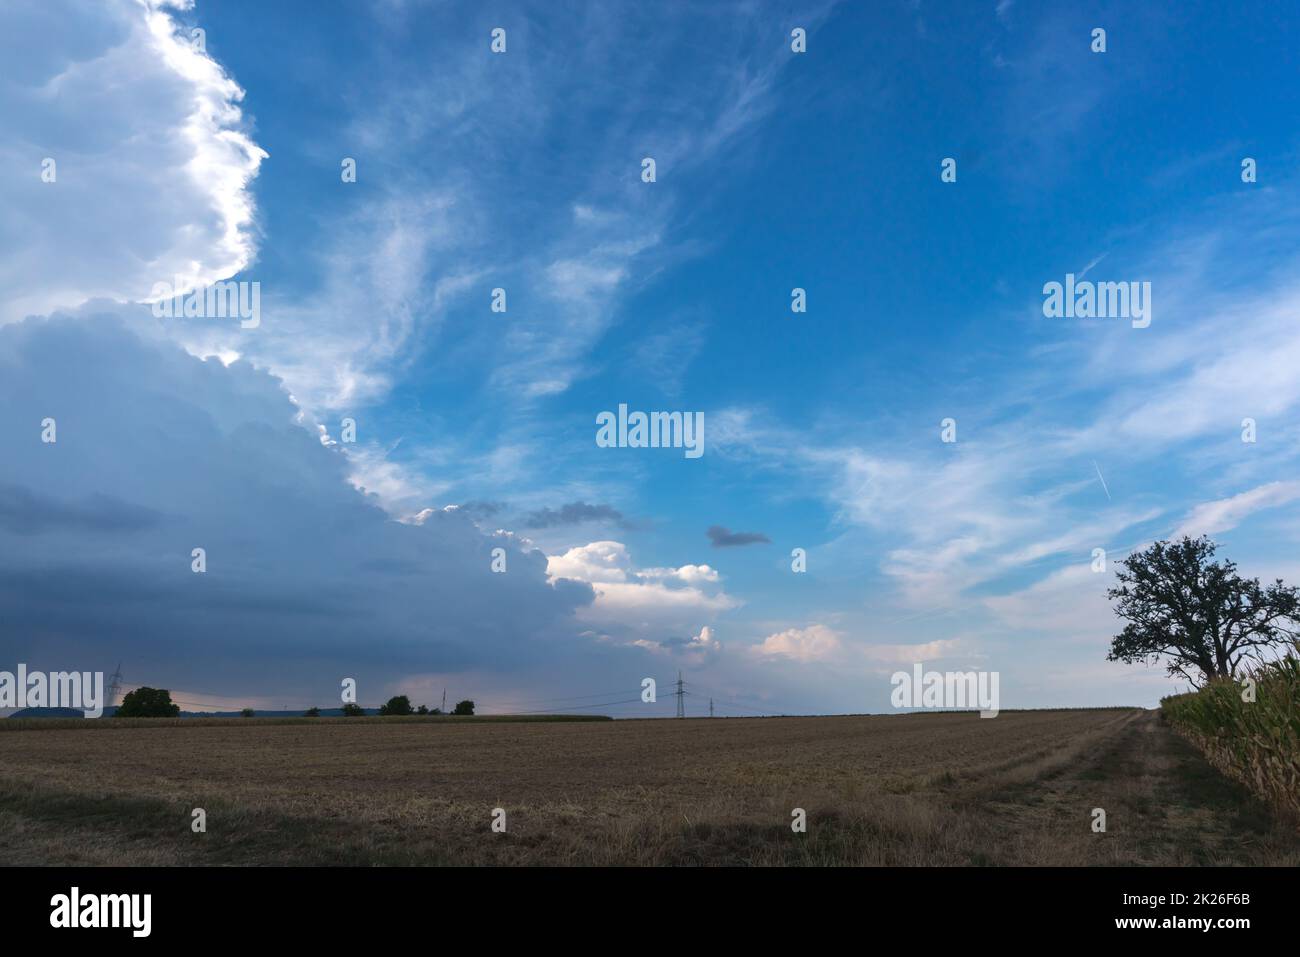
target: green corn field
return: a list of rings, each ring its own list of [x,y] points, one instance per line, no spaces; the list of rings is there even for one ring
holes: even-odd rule
[[[1258,666],[1241,679],[1215,681],[1196,692],[1162,698],[1162,713],[1175,729],[1194,742],[1220,771],[1239,780],[1266,801],[1300,820],[1300,657],[1290,653],[1283,659]],[[1249,697],[1247,678],[1254,682],[1254,701],[1245,700]]]

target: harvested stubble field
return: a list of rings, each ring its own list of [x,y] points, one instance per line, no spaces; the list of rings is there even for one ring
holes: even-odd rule
[[[1224,779],[1152,712],[1117,710],[1006,712],[989,721],[972,714],[550,723],[428,722],[363,718],[284,724],[247,719],[234,723],[115,728],[105,718],[97,728],[0,732],[0,861],[12,864],[792,864],[993,865],[1300,864],[1300,839],[1293,824],[1277,822],[1238,786]],[[808,833],[791,832],[791,809],[807,809]],[[191,833],[191,810],[207,811],[207,833]],[[507,833],[491,833],[492,809],[507,811]],[[1091,832],[1092,808],[1106,809],[1107,832]]]

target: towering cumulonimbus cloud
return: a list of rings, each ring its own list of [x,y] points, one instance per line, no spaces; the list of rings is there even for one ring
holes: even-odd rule
[[[201,360],[163,337],[137,334],[132,326],[149,327],[148,306],[90,306],[76,314],[30,319],[0,327],[0,432],[8,437],[0,494],[0,660],[104,668],[121,658],[173,673],[198,660],[209,675],[231,666],[230,681],[252,693],[259,684],[334,687],[340,674],[491,667],[506,671],[561,657],[578,630],[573,613],[595,599],[590,584],[547,578],[547,557],[508,532],[486,533],[457,510],[434,509],[420,524],[397,522],[349,482],[346,458],[299,424],[299,412],[276,378],[244,361]],[[194,549],[203,549],[203,571],[195,572]],[[503,572],[493,571],[494,549],[501,549]]]
[[[3,14],[8,34],[23,41],[5,45],[6,83],[0,85],[0,115],[6,116],[6,134],[0,142],[0,207],[0,244],[7,252],[0,264],[0,322],[77,306],[93,297],[145,302],[159,282],[199,287],[244,271],[255,258],[255,205],[249,187],[267,153],[253,141],[239,105],[245,92],[206,51],[205,36],[181,25],[175,15],[191,3],[148,3],[143,0],[15,0]]]

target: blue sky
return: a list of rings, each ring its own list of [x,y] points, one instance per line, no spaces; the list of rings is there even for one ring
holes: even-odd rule
[[[501,4],[59,3],[8,4],[4,13],[0,233],[0,423],[9,439],[0,474],[0,652],[34,666],[112,669],[206,705],[325,706],[344,675],[359,677],[363,704],[403,691],[433,704],[444,686],[493,710],[532,710],[579,695],[634,697],[643,676],[686,678],[737,712],[883,712],[898,668],[998,670],[1004,708],[1153,703],[1174,688],[1162,671],[1104,661],[1116,621],[1103,596],[1113,576],[1091,570],[1094,547],[1114,561],[1159,537],[1207,532],[1251,575],[1299,579],[1297,184],[1296,14],[1278,5],[965,3]],[[1066,277],[1152,283],[1152,323],[1043,317],[1043,285]],[[595,416],[618,408],[704,413],[705,453],[596,446]],[[260,282],[261,323],[156,318],[147,303],[155,283]],[[719,547],[713,526],[765,540]],[[58,419],[58,443],[38,441],[45,416]],[[207,549],[209,571],[190,572],[191,548]],[[507,549],[507,572],[489,571],[492,548]],[[807,290],[807,313],[791,312],[793,288]],[[790,50],[793,28],[807,30],[807,53]],[[57,160],[57,182],[41,181],[42,159]],[[492,289],[506,290],[507,312],[490,311]],[[793,548],[807,550],[807,572],[791,571]],[[940,180],[943,158],[957,160],[956,182]],[[957,442],[940,441],[943,419],[956,420]],[[342,159],[356,160],[357,182],[341,181]],[[1242,182],[1243,158],[1257,161],[1257,182]],[[1244,418],[1256,420],[1258,441],[1241,441]]]

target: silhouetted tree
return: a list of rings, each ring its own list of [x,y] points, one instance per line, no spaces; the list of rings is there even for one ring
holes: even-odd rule
[[[171,702],[169,690],[141,687],[126,694],[115,713],[116,717],[177,717],[180,712],[179,706]]]
[[[241,717],[251,717],[255,716],[255,711],[251,708],[245,708],[241,710]]]
[[[343,716],[364,716],[365,713],[362,707],[354,703],[344,703],[341,708]]]
[[[316,717],[320,716],[320,708],[312,706],[304,714],[305,717]]]
[[[409,715],[413,713],[411,704],[408,696],[403,695],[391,697],[388,702],[380,707],[379,711],[380,715]]]
[[[427,706],[422,704],[416,710],[416,714],[421,715],[429,715],[429,710]]]
[[[1197,688],[1213,678],[1233,678],[1244,661],[1265,657],[1268,649],[1289,643],[1296,635],[1297,616],[1300,611],[1300,589],[1284,585],[1281,579],[1263,587],[1258,579],[1240,578],[1232,561],[1210,562],[1217,547],[1207,536],[1195,540],[1186,536],[1174,543],[1160,541],[1122,561],[1117,575],[1120,585],[1107,591],[1107,597],[1117,601],[1116,612],[1130,623],[1112,641],[1108,660],[1130,663],[1165,659],[1169,675],[1185,677]]]
[[[473,701],[466,699],[457,703],[453,712],[454,715],[473,715],[475,705]]]

